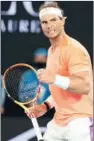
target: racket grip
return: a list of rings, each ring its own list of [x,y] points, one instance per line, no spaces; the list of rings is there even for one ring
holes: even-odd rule
[[[36,118],[31,118],[32,123],[35,130],[38,141],[44,141],[39,127],[38,123]]]

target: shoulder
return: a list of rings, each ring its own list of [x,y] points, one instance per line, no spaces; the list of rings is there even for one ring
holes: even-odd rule
[[[89,54],[87,50],[80,42],[75,39],[71,37],[69,37],[67,49],[68,49],[69,53],[74,54],[74,53],[78,53],[79,55],[79,53],[83,54],[87,56],[89,56]]]
[[[73,38],[68,36],[67,44],[66,44],[64,48],[62,47],[61,59],[66,61],[68,63],[72,61],[73,62],[74,60],[74,62],[78,60],[82,60],[80,59],[85,60],[90,60],[90,56],[87,50],[86,49],[80,42]]]

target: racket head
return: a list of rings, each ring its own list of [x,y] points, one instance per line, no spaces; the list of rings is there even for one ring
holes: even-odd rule
[[[13,65],[8,68],[5,72],[3,76],[3,84],[4,88],[7,93],[8,97],[13,101],[17,101],[18,103],[26,105],[26,104],[33,103],[36,101],[39,96],[40,92],[40,84],[37,77],[37,71],[30,65],[23,63],[19,63],[14,65]]]

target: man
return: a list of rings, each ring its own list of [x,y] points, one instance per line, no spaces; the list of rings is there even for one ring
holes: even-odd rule
[[[58,6],[56,2],[51,2],[53,3],[48,3],[41,6],[40,9],[39,16],[41,24],[42,29],[45,35],[49,38],[51,45],[48,52],[48,56],[46,69],[42,69],[38,70],[38,77],[40,82],[49,84],[51,95],[43,104],[33,107],[29,108],[29,112],[26,114],[30,117],[34,117],[32,115],[33,112],[36,117],[39,117],[46,113],[49,108],[55,107],[56,112],[55,113],[53,119],[48,123],[47,127],[47,131],[45,135],[44,136],[44,140],[47,141],[91,141],[90,130],[91,123],[90,118],[92,119],[93,115],[93,104],[92,100],[93,94],[93,84],[92,69],[90,57],[87,51],[84,47],[82,47],[84,46],[74,39],[70,37],[65,33],[64,28],[65,20],[64,13]]]

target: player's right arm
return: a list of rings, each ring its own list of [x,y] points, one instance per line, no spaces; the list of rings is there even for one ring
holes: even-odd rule
[[[49,110],[54,107],[54,102],[52,96],[51,95],[47,98],[47,100],[45,101],[46,102],[46,104],[43,103],[39,105],[32,106],[30,108],[28,108],[28,112],[27,111],[25,112],[29,118],[33,118],[34,117],[38,118],[39,117],[43,116],[46,113],[48,112],[48,110]],[[48,105],[48,106],[47,106]],[[48,107],[48,108],[47,108]]]

